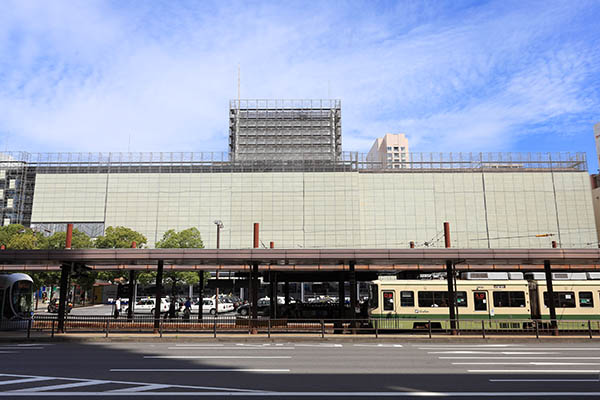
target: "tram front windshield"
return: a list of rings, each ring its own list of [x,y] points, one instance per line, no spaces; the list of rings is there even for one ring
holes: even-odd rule
[[[32,297],[33,293],[32,288],[32,282],[23,280],[14,283],[12,289],[12,306],[16,314],[21,317],[29,317],[32,310]]]

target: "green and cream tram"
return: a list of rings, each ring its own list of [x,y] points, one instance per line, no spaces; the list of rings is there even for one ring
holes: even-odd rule
[[[20,273],[14,273],[12,274],[0,274],[0,321],[4,323],[0,326],[11,326],[14,324],[7,324],[6,321],[22,321],[31,317],[32,310],[33,288],[33,279],[28,275]]]
[[[527,274],[526,278],[520,273],[466,273],[456,281],[456,298],[458,317],[463,327],[478,326],[474,321],[497,321],[497,328],[517,329],[530,326],[530,319],[549,320],[548,297],[543,273]],[[427,327],[430,320],[432,328],[447,328],[449,324],[448,289],[446,280],[418,279],[412,280],[380,279],[370,284],[369,309],[369,316],[377,321],[378,326],[383,329],[415,329]],[[582,328],[587,325],[587,320],[600,320],[600,282],[594,273],[554,273],[553,287],[557,319],[565,328]]]

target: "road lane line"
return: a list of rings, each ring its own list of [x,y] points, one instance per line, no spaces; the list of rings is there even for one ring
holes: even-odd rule
[[[500,350],[505,350],[526,351],[600,351],[600,348],[587,348],[575,347],[571,348],[555,347],[520,347],[513,349],[497,349]],[[464,351],[469,347],[463,347],[459,348],[458,346],[436,347],[430,347],[428,346],[419,348],[419,350],[460,350]],[[474,351],[485,350],[489,350],[491,351],[495,349],[490,348],[486,348],[482,349],[478,348]]]
[[[466,370],[470,373],[490,374],[497,373],[509,374],[514,373],[522,373],[533,374],[558,373],[577,374],[575,373],[588,374],[594,373],[596,374],[600,373],[600,369],[590,370],[565,369],[561,370],[547,369],[543,370],[529,369],[525,369],[521,370],[517,369],[503,369],[485,370],[481,370]]]
[[[149,359],[291,359],[293,356],[236,356],[221,356],[199,355],[158,355],[156,356],[144,356],[144,358]]]
[[[524,352],[516,351],[502,351],[498,352],[498,351],[494,352],[490,351],[469,351],[462,350],[458,351],[448,351],[428,352],[428,354],[487,354],[498,355],[502,354],[507,355],[533,355],[556,354],[560,354],[560,352],[530,352],[522,351]]]
[[[195,368],[184,369],[180,368],[174,368],[138,369],[116,368],[108,370],[111,372],[290,372],[290,369],[271,369],[249,368],[207,368],[203,369]]]
[[[25,383],[41,381],[54,380],[54,378],[42,377],[29,377],[27,378],[18,379],[10,380],[0,381],[0,385],[20,384]]]
[[[403,346],[404,345],[394,344],[355,344],[352,346],[359,347],[379,348],[402,348]]]
[[[169,350],[270,350],[268,351],[275,350],[294,350],[294,347],[264,347],[266,348],[260,347],[217,347],[213,348],[205,347],[200,348],[196,347],[168,347]]]
[[[109,393],[120,392],[139,392],[151,390],[155,390],[162,389],[170,387],[169,385],[161,384],[146,384],[148,385],[144,385],[133,387],[120,389],[110,390]]]
[[[310,347],[329,348],[341,348],[344,346],[341,344],[295,344],[296,347]]]
[[[175,346],[180,347],[178,346],[187,347],[214,347],[225,346],[222,344],[177,344]]]
[[[106,381],[92,380],[88,380],[86,381],[63,384],[44,386],[29,388],[21,389],[9,391],[13,393],[18,392],[37,392],[54,390],[67,389],[85,386],[98,385],[107,383]]]
[[[525,356],[499,357],[489,357],[467,356],[441,356],[437,359],[458,359],[467,360],[465,359],[474,360],[528,360],[532,359],[541,360],[600,360],[600,357],[577,357],[561,356],[551,357],[541,356],[543,357],[529,356],[525,357]]]
[[[158,396],[169,398],[174,397],[251,397],[315,397],[319,398],[334,397],[342,398],[357,397],[468,397],[509,397],[513,398],[526,397],[563,397],[568,398],[585,397],[600,398],[600,392],[583,392],[579,391],[561,392],[450,392],[165,392],[107,392],[64,392],[30,393],[0,392],[0,397],[28,396],[33,397],[89,397],[93,396],[104,397],[130,397],[137,396],[141,397]]]
[[[599,382],[599,379],[489,379],[490,382]]]
[[[506,365],[523,365],[546,366],[574,366],[581,365],[596,366],[600,365],[600,363],[571,363],[549,362],[453,362],[452,365],[499,365],[497,364]]]

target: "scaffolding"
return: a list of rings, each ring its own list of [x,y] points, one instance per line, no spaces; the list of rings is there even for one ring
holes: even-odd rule
[[[341,100],[319,99],[321,100],[231,100],[229,114],[229,142],[230,152],[234,161],[299,160],[337,161],[341,155]]]

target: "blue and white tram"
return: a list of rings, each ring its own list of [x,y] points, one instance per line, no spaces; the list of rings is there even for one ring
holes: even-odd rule
[[[0,321],[14,321],[28,319],[32,316],[33,292],[33,280],[29,275],[20,273],[15,273],[11,274],[0,274]]]

